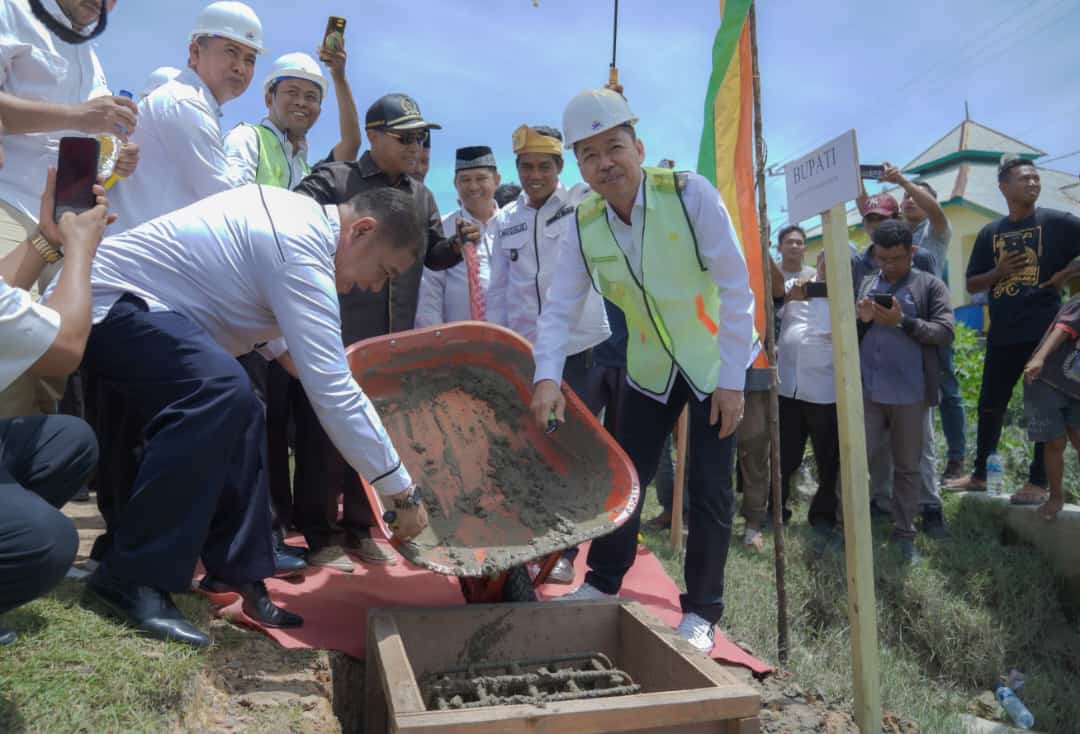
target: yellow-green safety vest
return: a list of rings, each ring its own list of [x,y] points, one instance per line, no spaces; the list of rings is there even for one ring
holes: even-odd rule
[[[685,209],[674,171],[645,166],[643,188],[645,208],[639,280],[610,228],[604,199],[594,192],[577,206],[576,217],[582,256],[595,288],[624,312],[628,327],[627,376],[636,387],[658,397],[668,394],[678,368],[697,392],[707,394],[716,389],[721,365],[716,339],[720,304],[719,292],[701,256],[692,226]]]
[[[256,183],[282,188],[287,188],[292,184],[300,183],[291,181],[291,165],[283,143],[277,132],[263,125],[252,125],[247,125],[255,130],[258,142],[258,163],[256,177]],[[311,171],[310,167],[305,161],[301,161],[301,167],[305,176]]]

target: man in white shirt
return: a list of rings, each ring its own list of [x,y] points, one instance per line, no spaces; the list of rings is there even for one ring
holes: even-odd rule
[[[261,22],[252,9],[240,1],[223,0],[209,5],[201,11],[190,34],[188,65],[177,78],[161,85],[139,104],[140,125],[131,138],[140,146],[141,164],[136,172],[114,188],[111,193],[121,230],[125,230],[239,184],[228,165],[220,124],[221,106],[244,93],[252,79],[257,56],[263,52]]]
[[[89,374],[123,396],[133,413],[144,417],[147,443],[130,498],[116,517],[112,546],[86,584],[92,601],[152,635],[204,646],[209,639],[177,611],[168,594],[188,590],[199,557],[208,571],[202,586],[217,591],[230,588],[243,596],[245,613],[268,626],[297,626],[303,620],[271,603],[262,579],[274,574],[268,490],[264,459],[266,434],[262,407],[237,357],[259,344],[297,375],[329,436],[355,470],[367,478],[397,512],[399,536],[410,539],[426,525],[426,512],[374,409],[351,376],[342,345],[338,294],[357,287],[376,290],[415,261],[424,236],[408,195],[390,188],[366,192],[343,204],[323,207],[306,197],[277,188],[251,184],[209,198],[104,241],[92,273],[94,322],[84,361]],[[155,609],[171,623],[162,627],[149,614]]]
[[[781,481],[784,523],[790,515],[787,506],[792,478],[802,464],[807,440],[811,441],[817,469],[818,488],[810,504],[808,521],[823,543],[837,549],[844,541],[836,531],[839,518],[839,443],[829,304],[826,296],[809,283],[825,285],[824,255],[819,252],[816,270],[809,268],[794,275],[794,262],[784,263],[785,300],[782,310],[781,330],[777,345]],[[805,232],[795,224],[780,231],[782,255],[794,249],[790,243],[795,237],[805,241]]]
[[[558,130],[544,126],[530,127],[522,124],[514,133],[512,140],[518,174],[523,190],[516,201],[499,210],[496,220],[498,230],[492,253],[491,276],[486,305],[488,321],[508,327],[535,345],[538,319],[545,309],[551,286],[565,275],[557,263],[559,243],[573,226],[574,208],[588,191],[583,185],[568,191],[558,180],[563,168],[562,135]],[[586,396],[592,348],[605,341],[610,334],[602,297],[594,291],[588,294],[571,327],[563,378],[578,396]]]
[[[36,231],[40,185],[48,167],[56,165],[60,138],[67,136],[108,134],[124,140],[137,124],[135,104],[127,99],[110,95],[100,63],[90,42],[106,30],[108,17],[103,3],[87,3],[76,0],[13,0],[0,4],[0,92],[6,96],[4,114],[8,163],[0,172],[0,257]],[[0,394],[0,416],[36,414],[55,400],[58,383],[45,390],[41,381],[26,373]],[[131,174],[139,158],[137,145],[122,144],[114,170],[121,175]],[[40,286],[44,286],[56,271],[47,267]]]
[[[456,234],[458,221],[463,220],[476,226],[480,233],[478,243],[467,242],[462,248],[463,262],[445,270],[435,270],[425,267],[422,278],[415,322],[417,328],[464,320],[486,320],[486,294],[490,280],[490,266],[493,244],[498,226],[495,216],[498,209],[493,197],[501,181],[493,152],[488,146],[469,146],[456,151],[454,184],[462,207],[442,217],[444,234],[449,238]]]
[[[532,343],[536,341],[538,319],[544,310],[551,286],[562,274],[557,261],[559,244],[573,223],[574,208],[588,191],[582,184],[569,191],[558,180],[564,165],[562,155],[562,133],[550,127],[521,125],[514,133],[512,140],[517,170],[523,189],[517,200],[500,210],[497,219],[498,236],[493,248],[492,271],[487,308],[487,320],[512,329]],[[571,329],[567,356],[561,374],[563,380],[583,400],[590,398],[589,377],[593,366],[592,349],[606,341],[611,334],[602,296],[591,290]],[[574,578],[573,561],[578,553],[576,548],[567,551],[548,576],[551,582],[569,584]]]
[[[724,571],[730,540],[734,501],[731,482],[734,433],[742,417],[745,374],[752,357],[754,302],[740,245],[720,195],[706,179],[695,174],[641,167],[646,152],[633,127],[637,120],[619,93],[605,89],[580,92],[567,106],[563,125],[568,147],[573,148],[583,177],[595,193],[578,204],[559,246],[558,278],[554,280],[537,327],[535,384],[531,409],[538,424],[564,420],[565,401],[559,384],[573,324],[591,295],[598,291],[622,309],[628,321],[627,375],[630,386],[620,407],[616,439],[634,463],[642,488],[652,481],[664,443],[686,405],[690,405],[689,529],[685,565],[686,593],[681,596],[683,617],[677,632],[704,653],[713,647],[714,625],[722,615]],[[587,581],[564,599],[606,598],[617,594],[636,557],[641,502],[630,519],[612,533],[591,543]]]
[[[268,459],[274,526],[275,564],[279,576],[300,573],[306,566],[302,550],[284,544],[285,529],[294,524],[301,532],[314,531],[311,525],[325,523],[325,485],[330,481],[325,468],[327,463],[321,455],[302,450],[307,438],[300,434],[295,443],[295,483],[290,475],[289,434],[291,421],[300,433],[316,419],[300,384],[278,364],[253,351],[240,357],[267,409]],[[307,134],[319,118],[329,86],[316,61],[304,53],[288,53],[275,60],[263,84],[267,115],[259,125],[240,123],[225,137],[225,152],[235,180],[246,184],[254,182],[292,190],[309,172]],[[355,159],[361,144],[357,111],[345,73],[347,55],[343,48],[321,48],[318,55],[330,70],[339,109],[338,119],[340,139],[324,161],[345,161]]]
[[[78,534],[72,522],[59,511],[91,475],[97,461],[97,444],[90,426],[72,416],[38,415],[0,419],[0,615],[48,592],[64,577],[78,550]],[[0,390],[23,374],[45,377],[66,376],[80,364],[90,327],[90,264],[108,220],[104,189],[97,187],[98,205],[82,214],[65,213],[58,225],[53,223],[54,172],[50,170],[40,208],[41,230],[0,259]],[[67,265],[50,298],[44,303],[35,302],[28,291],[46,265],[63,257]],[[0,647],[16,641],[14,630],[0,628]]]

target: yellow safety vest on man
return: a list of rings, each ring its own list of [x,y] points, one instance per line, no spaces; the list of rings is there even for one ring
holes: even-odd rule
[[[256,176],[256,183],[283,188],[288,188],[291,178],[291,166],[282,142],[277,133],[263,125],[253,125],[243,122],[255,131],[258,142],[258,164]],[[305,176],[310,172],[311,168],[305,161],[301,161],[301,167]]]
[[[641,391],[658,396],[665,395],[674,381],[676,367],[699,393],[708,394],[716,390],[721,363],[716,342],[720,295],[700,255],[695,235],[684,207],[674,171],[645,166],[643,179],[644,215],[639,279],[616,240],[607,219],[605,199],[594,193],[578,204],[576,216],[583,258],[595,288],[624,311],[628,329],[627,368],[629,378]]]

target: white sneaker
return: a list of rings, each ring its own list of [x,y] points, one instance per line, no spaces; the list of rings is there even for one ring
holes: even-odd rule
[[[695,613],[686,613],[676,629],[676,634],[688,642],[696,649],[706,655],[710,653],[714,644],[714,626],[709,622]]]
[[[617,598],[618,594],[606,594],[588,583],[584,583],[572,591],[560,597],[555,598],[554,601],[585,601]]]
[[[308,555],[307,562],[309,566],[318,566],[332,568],[347,573],[353,573],[355,569],[355,564],[341,546],[335,546],[326,546],[316,553]]]

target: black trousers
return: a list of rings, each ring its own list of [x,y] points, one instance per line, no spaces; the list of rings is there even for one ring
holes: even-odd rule
[[[839,478],[840,464],[836,404],[818,404],[779,396],[779,415],[781,482],[783,503],[786,511],[790,490],[791,479],[802,463],[808,437],[812,445],[818,476],[818,488],[811,502],[807,518],[811,525],[836,526],[838,517],[839,501]]]
[[[997,449],[1007,409],[1014,387],[1023,374],[1023,369],[1038,345],[1038,341],[1028,343],[989,347],[985,351],[983,373],[978,408],[977,451],[972,477],[985,480],[987,459]],[[1043,487],[1047,486],[1043,443],[1034,443],[1033,457],[1029,467],[1029,483]]]
[[[714,623],[722,617],[724,575],[730,540],[734,503],[732,480],[734,439],[730,436],[722,440],[718,437],[718,426],[709,425],[710,401],[698,399],[681,374],[677,379],[666,403],[661,403],[632,388],[625,391],[620,409],[617,440],[633,462],[642,488],[652,482],[665,444],[684,406],[690,405],[688,534],[684,572],[687,592],[680,597],[683,613],[695,613]],[[632,517],[613,533],[593,541],[589,553],[587,583],[606,593],[617,593],[636,556],[642,503],[639,502]]]
[[[114,541],[101,562],[111,575],[124,582],[154,587],[170,593],[189,590],[197,559],[201,558],[207,570],[227,583],[237,586],[273,575],[274,567],[266,467],[266,443],[264,411],[242,366],[193,321],[175,312],[149,312],[142,300],[126,295],[115,304],[108,316],[91,330],[85,357],[86,368],[103,386],[120,394],[134,414],[149,417],[142,431],[147,442],[129,498],[116,512],[111,532]]]
[[[46,593],[62,579],[76,556],[79,542],[75,525],[58,510],[83,486],[93,471],[98,457],[96,440],[90,427],[81,419],[65,415],[0,419],[0,615]]]

